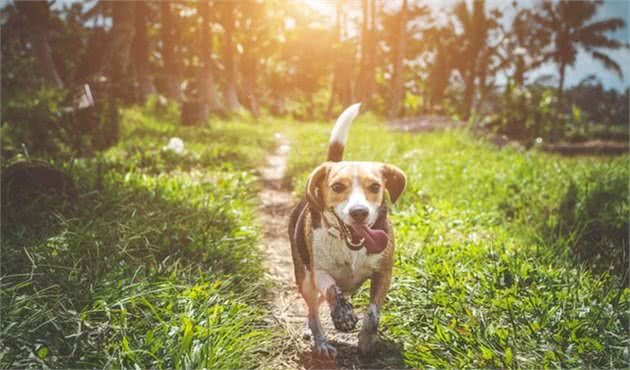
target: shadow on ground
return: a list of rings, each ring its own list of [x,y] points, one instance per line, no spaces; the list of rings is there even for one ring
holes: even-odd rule
[[[403,350],[401,345],[389,339],[381,338],[378,351],[372,356],[368,358],[360,356],[357,346],[344,342],[332,340],[331,343],[334,344],[338,352],[337,358],[334,360],[319,359],[314,357],[311,350],[304,351],[299,354],[299,360],[301,365],[306,369],[406,369],[403,356]]]

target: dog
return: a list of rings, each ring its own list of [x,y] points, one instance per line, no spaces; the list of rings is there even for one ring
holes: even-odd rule
[[[385,192],[389,192],[390,202],[395,203],[406,187],[406,176],[397,166],[375,162],[342,161],[349,129],[360,108],[359,102],[347,108],[338,118],[332,131],[328,151],[328,160],[313,170],[308,179],[304,198],[291,212],[288,229],[297,287],[308,307],[308,324],[313,340],[313,353],[318,356],[333,359],[337,353],[335,347],[328,342],[320,324],[319,306],[324,300],[329,304],[332,320],[336,329],[342,331],[353,331],[358,320],[346,295],[356,291],[366,280],[370,279],[370,303],[359,334],[358,342],[360,354],[367,357],[376,350],[379,308],[383,303],[390,284],[395,246],[393,230],[388,215]]]

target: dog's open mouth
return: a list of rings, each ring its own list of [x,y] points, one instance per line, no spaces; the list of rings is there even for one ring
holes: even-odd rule
[[[388,241],[387,235],[383,230],[375,229],[371,229],[368,225],[356,224],[351,225],[344,225],[350,229],[350,236],[346,242],[352,247],[359,248],[364,246],[369,254],[374,254],[382,252],[386,248]]]

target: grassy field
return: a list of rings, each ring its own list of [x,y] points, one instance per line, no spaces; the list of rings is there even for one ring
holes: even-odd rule
[[[46,213],[41,203],[22,211],[28,223],[2,230],[2,247],[0,368],[48,367],[53,368],[90,368],[94,367],[133,368],[244,368],[257,366],[259,352],[268,350],[273,338],[271,329],[264,320],[266,314],[260,256],[255,248],[259,235],[254,216],[257,188],[255,169],[273,146],[273,138],[255,126],[231,122],[218,123],[211,127],[185,128],[176,126],[176,111],[156,116],[140,108],[124,110],[120,143],[95,159],[56,163],[71,173],[80,193],[76,204],[56,205],[54,213]],[[179,154],[163,148],[173,135],[184,139],[187,152]]]
[[[345,159],[383,161],[399,165],[408,174],[408,188],[393,213],[398,249],[392,289],[384,309],[382,321],[385,335],[402,346],[407,364],[414,367],[538,368],[545,367],[625,367],[628,362],[628,302],[630,291],[622,287],[623,251],[628,248],[628,158],[603,159],[591,158],[568,159],[508,148],[499,150],[459,132],[412,135],[388,132],[370,116],[358,119],[351,130]],[[325,158],[330,125],[310,124],[291,129],[295,149],[290,155],[288,176],[293,180],[296,196],[300,196],[309,171]],[[354,301],[366,303],[367,293],[365,288]]]
[[[2,230],[0,368],[33,367],[248,368],[260,366],[278,344],[278,328],[269,324],[260,253],[255,247],[261,235],[254,216],[258,187],[255,170],[274,146],[273,133],[282,130],[292,141],[287,180],[299,197],[308,173],[324,159],[331,124],[266,121],[243,123],[223,121],[202,127],[178,127],[176,111],[154,115],[150,109],[125,109],[120,143],[96,158],[56,163],[70,172],[80,191],[76,204],[57,205],[51,214],[38,207],[22,210],[33,223]],[[628,359],[628,316],[630,290],[623,288],[624,248],[628,248],[628,157],[567,159],[509,148],[500,150],[460,132],[413,135],[389,132],[373,117],[363,115],[351,130],[346,159],[375,160],[397,164],[408,174],[408,188],[393,211],[398,250],[393,283],[382,317],[383,335],[401,347],[407,364],[413,367],[539,368],[544,367],[626,367]],[[181,155],[163,148],[172,136],[183,138],[187,151]],[[353,298],[358,306],[366,304],[367,288]]]

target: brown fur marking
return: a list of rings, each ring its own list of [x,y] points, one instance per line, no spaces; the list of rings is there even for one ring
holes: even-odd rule
[[[330,144],[328,150],[327,160],[333,162],[338,162],[342,161],[343,157],[344,149],[344,145],[339,142],[335,141],[331,143]]]

